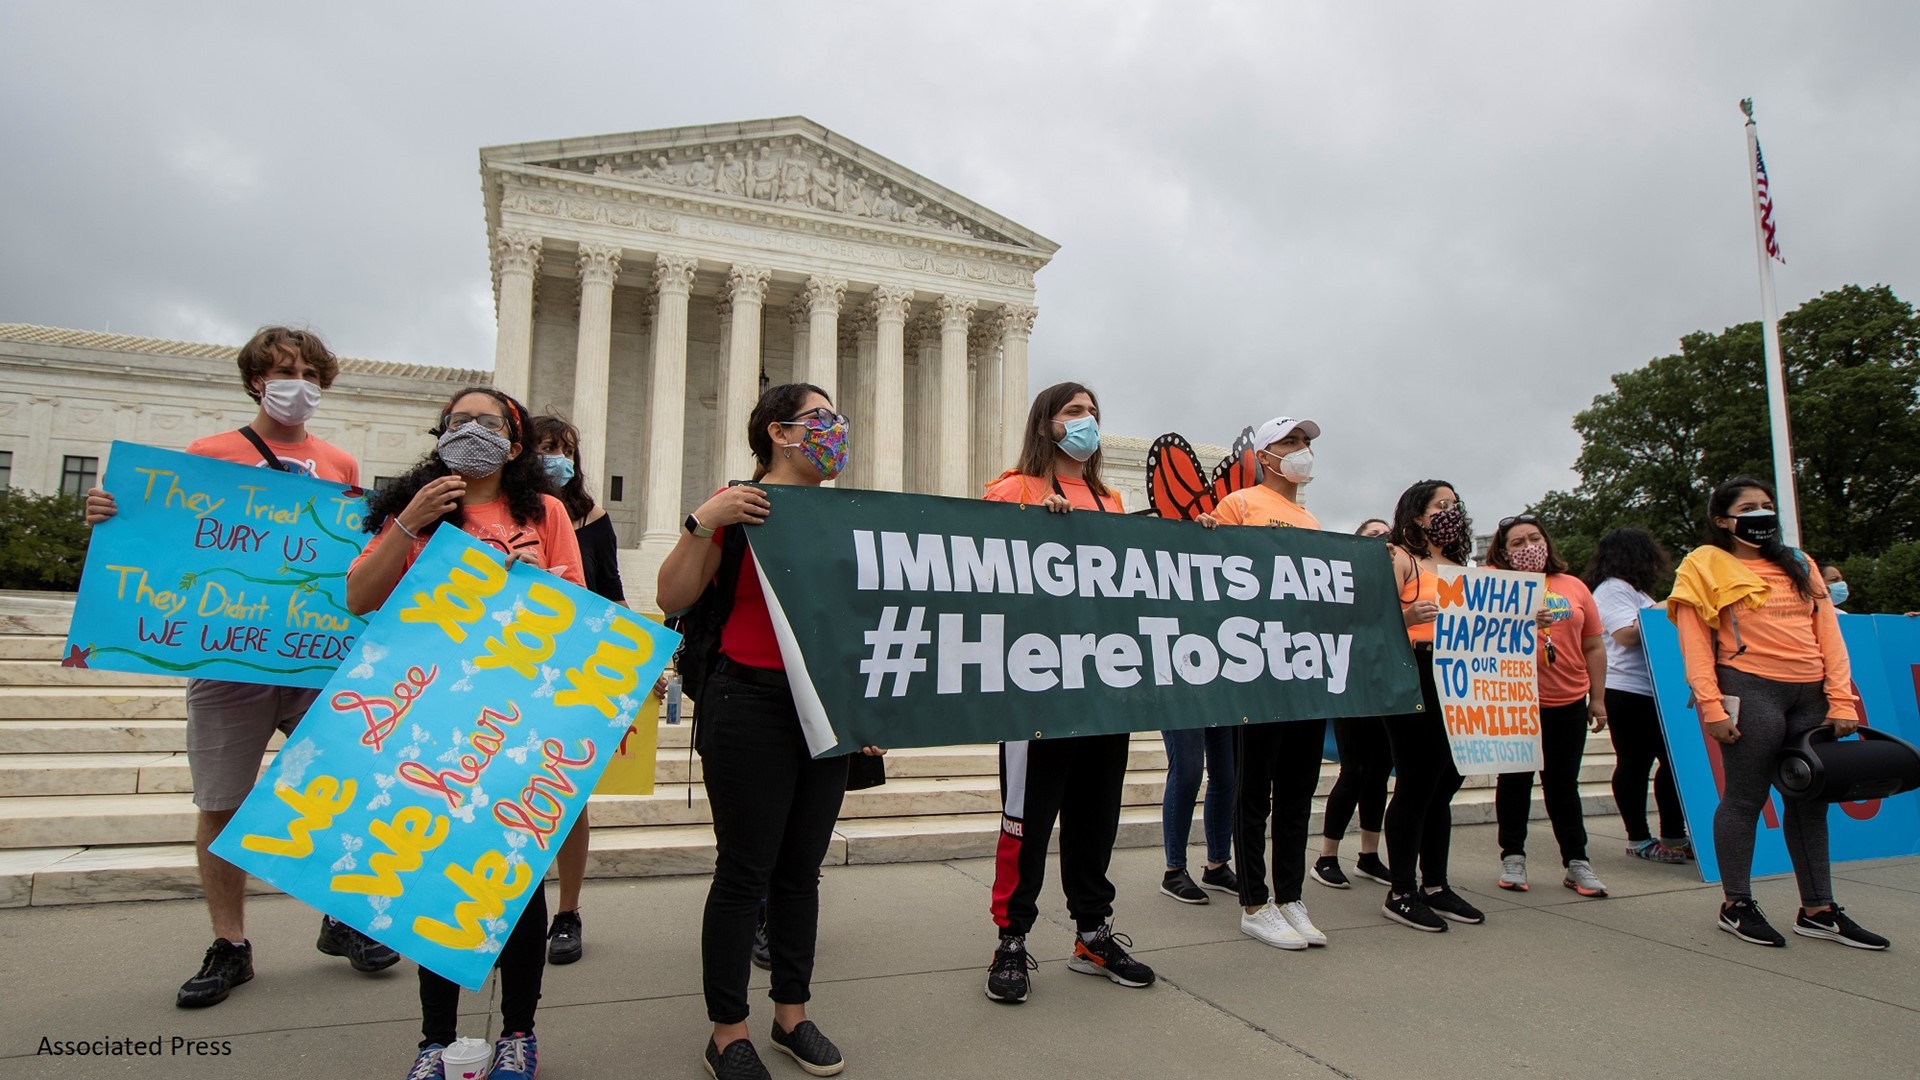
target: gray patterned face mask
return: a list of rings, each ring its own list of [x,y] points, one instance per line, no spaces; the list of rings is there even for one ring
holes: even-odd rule
[[[437,452],[442,461],[457,474],[470,479],[488,476],[498,472],[506,463],[511,446],[510,441],[503,435],[489,431],[478,424],[470,422],[442,433],[439,437]]]

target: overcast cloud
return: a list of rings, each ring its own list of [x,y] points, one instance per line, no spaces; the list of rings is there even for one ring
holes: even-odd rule
[[[1330,528],[1388,511],[1401,487],[1434,473],[1456,482],[1483,525],[1571,479],[1578,441],[1568,422],[1617,373],[1674,350],[1679,335],[1759,317],[1739,98],[1756,97],[1788,265],[1777,274],[1783,309],[1844,283],[1883,283],[1920,300],[1913,191],[1920,161],[1910,110],[1920,99],[1920,7],[1907,3],[1563,5],[1176,3],[365,4],[15,3],[0,8],[0,319],[235,344],[262,321],[310,322],[345,355],[468,367],[491,365],[493,321],[476,151],[484,146],[800,113],[1058,241],[1063,249],[1039,278],[1032,384],[1077,378],[1101,391],[1108,430],[1221,443],[1274,412],[1311,416],[1325,427],[1310,501]]]

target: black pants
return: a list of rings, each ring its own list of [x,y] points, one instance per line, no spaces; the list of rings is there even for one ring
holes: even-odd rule
[[[1653,786],[1662,839],[1677,840],[1687,835],[1683,809],[1672,775],[1654,697],[1635,692],[1608,689],[1605,694],[1611,740],[1617,760],[1612,778],[1612,791],[1630,842],[1638,843],[1651,838],[1646,808],[1649,773],[1653,773]]]
[[[494,966],[500,971],[501,1035],[533,1032],[537,1004],[540,998],[547,953],[548,912],[543,884],[536,887],[503,946]],[[459,985],[421,966],[418,971],[423,1039],[419,1046],[452,1044],[457,1036],[457,1017],[460,989]]]
[[[1392,772],[1392,756],[1383,717],[1359,717],[1332,720],[1340,761],[1339,774],[1325,804],[1322,835],[1327,839],[1338,840],[1345,836],[1357,806],[1361,830],[1376,833],[1382,830],[1389,778]]]
[[[1564,866],[1573,860],[1587,859],[1587,835],[1579,789],[1579,774],[1587,737],[1588,705],[1585,699],[1568,704],[1540,707],[1542,753],[1541,784],[1546,808]],[[1501,855],[1524,855],[1534,780],[1533,772],[1500,773],[1496,782],[1496,814]]]
[[[1244,725],[1234,729],[1237,796],[1234,819],[1234,846],[1241,904],[1252,908],[1269,901],[1265,856],[1267,817],[1272,813],[1272,901],[1280,905],[1300,900],[1305,873],[1305,852],[1314,793],[1317,787],[1324,744],[1326,720],[1316,719]]]
[[[717,858],[702,925],[703,986],[710,1021],[721,1025],[746,1021],[752,945],[761,900],[766,899],[767,931],[772,964],[771,1000],[780,1004],[808,1002],[818,923],[820,867],[828,849],[847,783],[849,757],[810,758],[789,689],[732,676],[723,669],[712,676],[699,702],[697,744],[714,821]]]
[[[1438,888],[1447,884],[1451,826],[1451,801],[1463,780],[1454,763],[1432,672],[1432,651],[1416,648],[1415,654],[1426,711],[1385,719],[1395,776],[1394,789],[1385,814],[1385,841],[1395,894],[1413,892],[1421,885]]]
[[[1107,874],[1116,837],[1129,750],[1129,735],[1123,733],[1005,743],[1001,745],[1002,830],[998,842],[991,912],[1003,935],[1026,935],[1038,916],[1037,900],[1044,878],[1048,848],[1056,819],[1060,826],[1061,884],[1078,931],[1090,933],[1111,918],[1116,891]]]

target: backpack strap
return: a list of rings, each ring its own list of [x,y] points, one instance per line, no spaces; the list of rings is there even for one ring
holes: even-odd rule
[[[259,434],[254,431],[248,426],[243,426],[237,431],[250,442],[259,453],[267,466],[277,471],[290,472],[288,468],[268,446]]]

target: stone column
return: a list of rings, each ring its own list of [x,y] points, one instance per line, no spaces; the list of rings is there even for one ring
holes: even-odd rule
[[[1004,467],[1012,467],[1018,463],[1025,435],[1025,424],[1029,406],[1027,351],[1031,332],[1037,315],[1037,309],[1027,305],[1008,305],[1000,311],[998,326],[1001,338],[1002,364],[1001,388],[1002,400],[1002,432]]]
[[[721,465],[721,481],[750,478],[755,462],[746,440],[746,424],[759,395],[758,380],[762,362],[761,337],[763,303],[771,277],[767,269],[737,264],[730,269],[727,286],[732,306],[728,351],[724,355],[717,396],[716,421],[720,433],[719,452],[716,459]]]
[[[851,310],[846,321],[852,342],[852,362],[849,374],[850,385],[843,390],[844,404],[842,410],[849,418],[851,424],[849,465],[845,487],[873,488],[875,437],[874,415],[875,409],[876,330],[874,316],[864,303]]]
[[[874,332],[873,402],[870,440],[867,445],[872,466],[863,474],[867,486],[881,490],[904,491],[904,324],[913,293],[910,288],[883,284],[874,289],[871,300]]]
[[[803,294],[792,301],[787,310],[792,333],[791,342],[792,364],[788,382],[801,383],[811,381],[810,356],[811,317]]]
[[[944,294],[934,305],[940,321],[940,342],[938,389],[938,423],[934,438],[936,448],[933,493],[953,497],[965,497],[968,493],[971,463],[969,444],[967,344],[969,324],[976,300]]]
[[[807,381],[819,386],[833,401],[838,399],[838,313],[847,285],[844,279],[815,275],[810,277],[802,294],[809,316],[809,333]]]
[[[540,236],[517,232],[500,232],[495,241],[495,262],[498,279],[496,352],[492,386],[524,402],[530,389],[530,361],[535,285],[540,262],[542,243]]]
[[[572,414],[572,421],[579,433],[580,466],[590,486],[589,492],[597,502],[604,502],[607,482],[605,470],[608,384],[610,367],[612,299],[614,286],[620,267],[621,250],[617,247],[581,243],[578,258],[580,296]]]
[[[932,309],[913,317],[908,333],[916,347],[916,384],[911,437],[914,443],[913,471],[908,490],[923,493],[938,493],[940,477],[936,442],[941,426],[941,387],[939,375],[942,340],[940,316]]]
[[[693,257],[661,254],[656,257],[655,282],[658,303],[654,319],[647,481],[642,548],[655,568],[676,542],[681,523],[681,486],[684,431],[688,303],[697,261]]]
[[[999,342],[987,318],[976,319],[969,336],[973,389],[970,413],[973,422],[972,445],[973,450],[972,479],[973,493],[1014,463],[1003,459]]]

